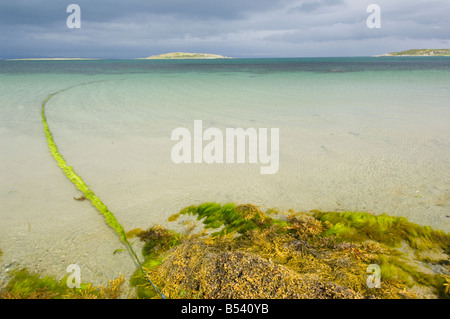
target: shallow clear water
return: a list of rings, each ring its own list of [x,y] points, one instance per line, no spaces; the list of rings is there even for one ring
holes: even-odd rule
[[[209,201],[249,203],[277,208],[367,211],[407,217],[411,221],[447,231],[450,227],[450,154],[450,59],[445,57],[409,58],[264,59],[151,61],[145,60],[83,61],[0,61],[0,248],[4,251],[2,269],[13,262],[46,273],[63,277],[68,264],[80,264],[83,281],[102,282],[123,273],[129,276],[135,269],[132,258],[125,253],[113,254],[116,249],[124,248],[115,233],[89,203],[73,200],[80,194],[62,172],[48,151],[40,115],[41,104],[49,94],[68,87],[74,87],[54,96],[46,105],[47,118],[59,150],[67,161],[116,216],[126,230],[136,227],[145,228],[157,223],[173,228],[182,226],[167,222],[167,217],[188,205]],[[260,175],[260,164],[174,164],[170,155],[175,142],[170,140],[172,129],[186,126],[192,133],[194,120],[203,120],[203,128],[280,128],[280,169],[275,175]]]

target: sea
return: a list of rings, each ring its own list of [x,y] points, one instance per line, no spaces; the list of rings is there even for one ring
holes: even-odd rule
[[[60,278],[68,274],[68,265],[79,265],[82,282],[104,284],[122,274],[128,279],[137,267],[117,235],[106,223],[104,218],[89,201],[76,201],[82,194],[67,178],[49,151],[41,117],[41,104],[54,93],[45,105],[47,121],[60,152],[67,162],[113,213],[126,231],[136,228],[146,229],[157,224],[182,232],[187,222],[169,222],[168,217],[187,206],[208,202],[254,204],[265,210],[271,208],[281,211],[356,211],[404,217],[412,222],[448,232],[450,228],[450,57],[349,57],[333,58],[175,60],[138,60],[0,61],[0,251],[0,281],[6,281],[12,268],[25,267],[31,271]],[[179,127],[194,133],[194,121],[202,120],[203,130],[214,128],[224,132],[229,128],[279,129],[278,149],[279,167],[275,174],[261,174],[261,163],[192,163],[175,163],[171,154],[176,143],[171,133]],[[141,245],[138,239],[132,239],[133,246]]]

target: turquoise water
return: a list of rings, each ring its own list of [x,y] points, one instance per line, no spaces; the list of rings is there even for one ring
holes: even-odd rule
[[[67,161],[117,217],[126,230],[136,227],[144,228],[157,223],[181,230],[181,225],[167,222],[168,217],[186,206],[207,201],[253,203],[261,206],[305,211],[313,209],[367,211],[407,217],[414,222],[450,231],[450,193],[450,59],[445,57],[403,58],[376,58],[257,59],[152,61],[146,60],[62,61],[0,61],[0,215],[0,247],[4,252],[2,268],[15,263],[63,277],[68,264],[79,263],[84,281],[105,281],[121,273],[130,274],[136,268],[127,254],[112,254],[116,249],[123,248],[115,233],[107,227],[102,216],[87,202],[74,201],[80,194],[61,171],[48,151],[40,115],[40,104],[49,94],[68,87],[74,87],[55,96],[46,105],[48,122],[60,151]],[[174,164],[170,155],[175,142],[171,140],[171,132],[178,127],[185,127],[192,131],[194,120],[203,120],[203,128],[279,128],[279,171],[272,175],[260,175],[260,164]]]

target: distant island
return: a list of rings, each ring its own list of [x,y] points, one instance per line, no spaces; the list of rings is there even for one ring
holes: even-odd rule
[[[396,52],[384,54],[378,56],[450,56],[450,49],[413,49],[404,51],[398,52]]]
[[[175,52],[173,53],[169,53],[151,56],[146,58],[139,58],[142,59],[224,59],[229,58],[224,56],[213,54],[195,53]]]

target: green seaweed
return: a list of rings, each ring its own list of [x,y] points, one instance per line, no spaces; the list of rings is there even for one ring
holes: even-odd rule
[[[122,241],[129,246],[125,232],[113,214],[107,207],[94,193],[84,182],[79,175],[77,175],[71,166],[69,166],[58,150],[56,143],[55,143],[51,132],[49,128],[45,114],[45,104],[55,95],[66,90],[64,89],[51,94],[45,99],[41,106],[41,116],[48,145],[50,152],[57,162],[58,164],[65,174],[80,191],[84,194],[85,198],[89,199],[92,203],[104,216],[109,226],[111,226],[119,235]]]
[[[145,243],[142,249],[142,254],[145,258],[142,266],[147,272],[163,263],[163,262],[167,256],[166,252],[179,244],[184,236],[176,232],[168,230],[159,225],[155,225],[145,231],[141,231],[137,236]],[[149,289],[148,284],[146,281],[145,274],[137,270],[133,275],[129,283],[136,288],[136,293],[139,298],[143,298],[150,299],[158,297],[158,295],[154,289]]]
[[[163,252],[174,247],[179,244],[182,238],[182,235],[176,232],[168,230],[158,224],[138,234],[141,241],[145,242],[142,252],[143,256],[149,259],[155,259]]]
[[[67,285],[67,276],[58,281],[53,276],[46,276],[42,277],[38,274],[32,273],[26,269],[14,269],[11,274],[11,278],[5,288],[0,291],[0,299],[115,299],[119,297],[122,292],[122,286],[125,281],[122,275],[116,279],[109,281],[108,286],[101,286],[94,287],[89,283],[81,283],[79,288],[69,288]]]
[[[342,239],[357,241],[373,240],[394,247],[399,247],[403,242],[407,242],[412,248],[419,250],[430,249],[436,247],[441,248],[448,253],[450,245],[450,235],[438,230],[434,230],[428,226],[422,226],[409,222],[405,217],[399,217],[389,216],[385,214],[375,215],[369,213],[357,212],[322,212],[316,211],[313,216],[323,222],[327,221],[333,225],[326,231],[325,235],[334,235]]]
[[[130,231],[126,232],[126,237],[129,239],[133,238],[139,235],[143,230],[140,228],[136,228],[132,229]]]
[[[213,233],[213,236],[229,234],[235,232],[242,234],[257,228],[262,229],[270,226],[274,224],[283,224],[283,221],[274,219],[263,213],[258,207],[251,204],[241,205],[236,205],[233,203],[221,204],[212,202],[208,202],[197,206],[193,205],[187,207],[181,210],[179,214],[197,215],[197,219],[202,221],[206,229],[210,228],[215,229],[221,228],[221,230]]]
[[[450,297],[449,291],[446,290],[446,278],[449,277],[442,274],[429,274],[419,270],[417,266],[415,266],[407,259],[401,256],[392,256],[379,254],[375,262],[380,265],[381,277],[385,281],[401,282],[411,288],[417,285],[425,287],[434,288],[436,294],[438,298],[449,299]]]
[[[45,105],[53,96],[71,88],[67,88],[51,94],[45,99],[41,106],[41,115],[45,134],[50,152],[69,180],[83,193],[85,198],[90,200],[93,205],[97,208],[99,212],[103,214],[108,225],[114,229],[119,236],[121,240],[126,246],[145,275],[146,274],[138,257],[134,251],[130,243],[128,242],[125,231],[114,215],[107,207],[94,193],[84,182],[79,175],[74,172],[73,167],[69,166],[58,150],[56,143],[55,143],[51,132],[49,128],[45,114]],[[155,290],[159,291],[157,287],[151,282],[150,278],[146,279],[153,285]],[[80,85],[85,85],[94,82],[89,82]],[[165,298],[163,294],[161,294],[161,298]]]
[[[68,287],[63,282],[63,280],[57,281],[51,277],[45,277],[41,278],[36,274],[32,275],[26,270],[12,271],[12,277],[8,283],[6,290],[11,296],[21,296],[21,298],[29,298],[33,296],[42,296],[46,298],[61,298],[68,293]]]
[[[119,253],[125,252],[125,250],[123,249],[117,249],[113,251],[113,255],[115,255]]]
[[[178,213],[176,214],[171,215],[168,219],[168,221],[175,221],[179,218],[180,214]]]

